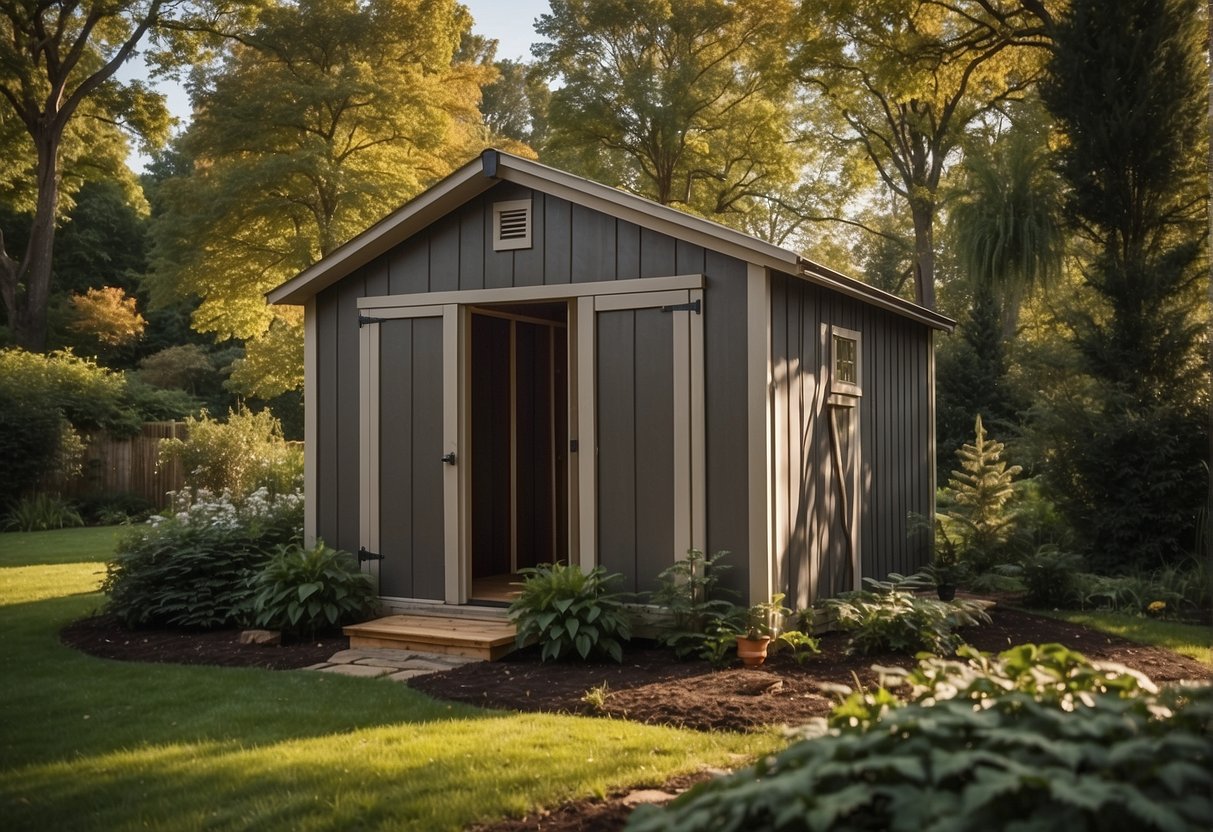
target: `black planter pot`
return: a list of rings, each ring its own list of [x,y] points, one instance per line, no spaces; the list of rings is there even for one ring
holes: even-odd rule
[[[956,592],[956,587],[951,585],[937,585],[937,593],[939,600],[949,602],[954,599]]]

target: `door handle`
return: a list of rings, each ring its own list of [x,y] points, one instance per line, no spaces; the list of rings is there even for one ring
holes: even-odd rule
[[[442,462],[452,466],[456,464],[456,454],[453,452],[449,452],[442,456],[441,460]]]

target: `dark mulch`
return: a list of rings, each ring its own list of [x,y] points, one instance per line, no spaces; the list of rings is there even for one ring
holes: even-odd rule
[[[822,639],[822,653],[799,667],[787,656],[774,656],[764,667],[715,669],[704,662],[675,662],[670,652],[640,640],[629,645],[622,663],[540,663],[536,647],[517,652],[498,662],[480,662],[410,680],[410,685],[433,696],[496,708],[595,715],[705,730],[747,731],[778,724],[794,725],[827,713],[833,703],[828,685],[873,685],[878,681],[872,665],[910,666],[914,660],[902,655],[854,657],[844,655],[844,638],[834,633]],[[72,624],[60,634],[64,642],[91,654],[121,660],[291,669],[320,662],[349,644],[344,637],[329,637],[317,642],[270,647],[239,645],[237,631],[203,633],[155,630],[127,631],[111,616],[95,616]],[[1022,643],[1062,643],[1095,660],[1116,662],[1139,671],[1158,682],[1210,678],[1209,668],[1165,649],[1138,644],[1082,627],[1000,606],[991,611],[993,624],[964,631],[965,640],[978,649],[994,652]],[[591,799],[567,804],[538,815],[485,827],[481,832],[520,832],[524,830],[605,832],[622,829],[631,810],[617,794],[605,800]],[[604,684],[607,691],[605,707],[599,711],[581,700],[588,691]],[[679,792],[707,776],[702,774],[664,784],[648,785]]]
[[[114,615],[98,615],[76,621],[61,631],[60,638],[67,645],[89,654],[103,658],[130,661],[237,667],[254,667],[278,670],[295,669],[326,661],[336,652],[348,647],[348,638],[340,635],[329,635],[314,641],[299,642],[276,646],[245,645],[239,643],[240,630],[190,631],[159,629],[127,630]]]
[[[630,644],[621,663],[539,663],[537,647],[518,652],[499,662],[470,664],[448,672],[415,678],[408,684],[433,696],[497,708],[607,716],[705,730],[753,730],[774,724],[800,724],[812,717],[826,715],[833,704],[829,685],[854,686],[855,677],[866,687],[879,681],[873,665],[909,667],[914,660],[904,655],[847,656],[844,651],[845,637],[833,633],[822,638],[822,652],[799,667],[788,655],[776,655],[760,668],[734,667],[716,671],[705,662],[672,662],[670,653],[651,644]],[[964,631],[966,641],[981,650],[998,651],[1014,644],[1059,642],[1086,654],[1091,659],[1119,662],[1162,682],[1208,677],[1210,670],[1197,662],[1164,649],[1140,645],[1079,626],[1003,608],[991,610],[993,624]],[[588,690],[605,685],[608,691],[605,708],[598,710],[581,700]]]

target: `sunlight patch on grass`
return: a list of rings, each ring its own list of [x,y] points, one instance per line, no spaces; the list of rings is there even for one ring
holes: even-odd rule
[[[105,562],[113,557],[118,540],[129,531],[130,527],[116,526],[60,529],[36,532],[20,532],[0,533],[0,566],[32,565],[94,561]]]
[[[1150,619],[1118,613],[1101,611],[1051,611],[1044,614],[1144,644],[1160,646],[1213,667],[1213,627],[1196,624]]]
[[[353,828],[458,829],[476,821],[534,810],[536,802],[551,806],[580,794],[599,794],[638,783],[658,784],[671,776],[706,764],[729,765],[732,753],[758,753],[772,749],[772,738],[686,732],[614,721],[542,715],[505,715],[484,712],[466,719],[391,725],[249,748],[230,742],[145,747],[10,770],[0,785],[0,793],[22,829],[25,821],[49,828],[97,829],[158,828],[276,828],[340,830]]]
[[[67,563],[37,566],[18,566],[0,567],[0,607],[66,596],[97,592],[105,573],[104,565],[96,562]]]
[[[581,717],[502,713],[432,699],[396,682],[338,677],[326,674],[114,662],[83,655],[58,642],[58,628],[99,608],[105,598],[95,591],[104,569],[95,562],[0,567],[0,663],[6,674],[0,690],[0,809],[4,830],[246,829],[454,829],[617,789],[657,783],[705,765],[732,767],[785,744],[777,735],[712,734]]]

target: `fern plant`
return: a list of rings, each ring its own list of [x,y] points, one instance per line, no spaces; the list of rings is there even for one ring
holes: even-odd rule
[[[566,658],[575,654],[584,660],[593,655],[605,655],[620,663],[622,659],[622,642],[630,640],[631,626],[620,594],[610,591],[611,585],[622,577],[617,573],[609,573],[599,566],[586,573],[578,567],[557,562],[519,570],[524,577],[518,596],[510,605],[508,613],[517,626],[517,644],[522,647],[534,639],[542,644],[541,661]]]
[[[732,636],[743,629],[747,612],[721,596],[725,592],[719,585],[721,574],[731,566],[722,562],[729,552],[720,551],[708,557],[699,549],[690,549],[684,559],[677,561],[658,575],[658,588],[650,594],[651,603],[663,607],[666,616],[658,634],[658,642],[673,649],[679,658],[695,657],[716,663],[723,654],[721,644],[733,642]]]

